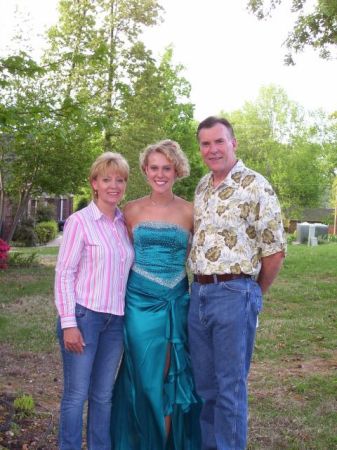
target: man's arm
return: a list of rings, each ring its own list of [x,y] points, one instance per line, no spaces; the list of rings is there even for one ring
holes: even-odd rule
[[[261,269],[257,281],[261,288],[263,294],[267,292],[268,288],[270,287],[277,275],[281,268],[285,255],[283,251],[281,251],[274,254],[261,258]]]

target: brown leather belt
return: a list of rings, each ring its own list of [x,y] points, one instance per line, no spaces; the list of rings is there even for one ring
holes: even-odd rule
[[[208,275],[194,274],[194,278],[193,276],[194,281],[203,284],[220,283],[218,282],[228,281],[240,278],[251,278],[251,275],[243,274],[245,273],[242,273],[238,274],[216,274]]]

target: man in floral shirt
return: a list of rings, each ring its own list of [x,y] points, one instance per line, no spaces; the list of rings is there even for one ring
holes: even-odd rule
[[[245,166],[242,161],[236,159],[237,144],[232,126],[225,118],[209,117],[198,125],[197,135],[202,156],[210,171],[198,184],[195,196],[195,210],[194,237],[188,263],[194,275],[191,291],[191,300],[189,316],[189,340],[197,390],[204,402],[201,414],[202,450],[244,450],[247,444],[248,399],[247,380],[253,350],[258,313],[262,307],[262,294],[266,292],[280,270],[285,253],[286,245],[279,202],[271,186],[263,176]]]

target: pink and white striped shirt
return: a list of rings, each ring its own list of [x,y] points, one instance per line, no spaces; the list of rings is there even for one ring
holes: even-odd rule
[[[124,305],[126,285],[130,268],[134,258],[134,252],[127,231],[122,213],[117,209],[113,222],[99,210],[95,203],[91,202],[87,207],[73,214],[67,219],[60,248],[56,267],[55,286],[55,302],[61,321],[61,328],[76,327],[75,304],[78,303],[91,310],[118,315],[124,315]]]

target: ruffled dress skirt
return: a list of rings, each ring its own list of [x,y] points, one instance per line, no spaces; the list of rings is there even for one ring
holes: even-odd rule
[[[195,392],[187,341],[187,316],[189,300],[188,281],[186,276],[174,286],[168,286],[144,276],[139,272],[131,271],[127,289],[125,319],[125,349],[124,356],[114,390],[111,424],[112,450],[200,450],[201,444],[199,421],[201,403]],[[168,435],[165,429],[165,416],[171,416],[171,423]]]

